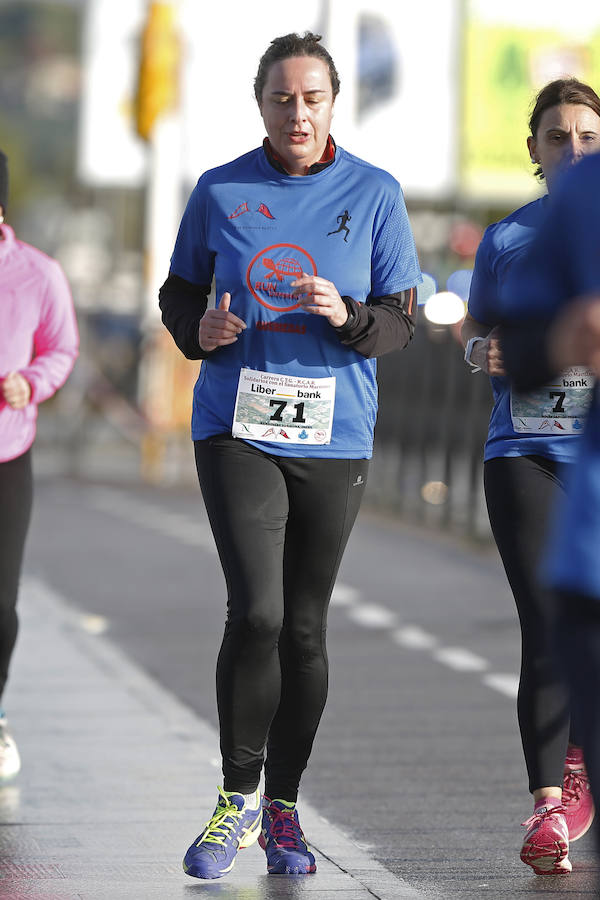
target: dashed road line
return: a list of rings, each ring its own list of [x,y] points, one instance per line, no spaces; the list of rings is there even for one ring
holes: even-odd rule
[[[438,639],[418,626],[410,625],[406,625],[395,630],[392,635],[393,640],[401,646],[404,647],[423,650],[430,649],[438,645]]]
[[[518,693],[519,679],[517,675],[503,674],[492,674],[484,676],[483,681],[486,685],[512,698],[516,698]]]
[[[384,607],[370,603],[362,603],[350,607],[347,612],[348,617],[358,624],[364,627],[369,628],[389,629],[396,626],[398,622],[398,618],[396,614]]]
[[[435,660],[457,671],[472,672],[483,671],[491,667],[488,661],[466,649],[458,647],[443,647],[434,651],[432,655]]]

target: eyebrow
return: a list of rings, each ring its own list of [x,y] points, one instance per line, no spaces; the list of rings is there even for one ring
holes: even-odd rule
[[[566,134],[571,130],[558,125],[548,127],[545,131],[545,133],[548,134],[552,132],[558,132]],[[581,134],[588,133],[597,133],[597,129],[591,127],[587,127],[581,131],[576,132]]]
[[[279,90],[274,90],[270,92],[270,96],[289,96],[293,94],[293,91]],[[325,94],[328,92],[323,89],[310,89],[302,93],[306,94]]]

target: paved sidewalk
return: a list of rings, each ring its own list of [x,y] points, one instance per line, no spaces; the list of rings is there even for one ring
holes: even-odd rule
[[[388,871],[300,799],[301,821],[317,858],[318,874],[305,877],[267,876],[264,853],[256,845],[242,852],[230,876],[211,883],[188,878],[181,869],[181,857],[214,807],[219,771],[217,736],[213,730],[133,664],[103,636],[94,633],[103,623],[81,616],[43,584],[26,579],[20,598],[21,630],[5,700],[11,726],[24,761],[22,771],[13,782],[0,788],[0,896],[5,900],[172,900],[203,895],[228,900],[267,900],[305,895],[316,900],[395,900],[424,897]]]

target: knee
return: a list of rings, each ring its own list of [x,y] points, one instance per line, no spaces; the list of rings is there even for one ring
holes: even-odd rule
[[[320,623],[297,622],[291,623],[285,622],[280,641],[280,645],[284,647],[288,654],[299,660],[309,660],[323,655],[326,641],[326,627]]]
[[[268,614],[263,611],[250,609],[234,614],[229,615],[226,625],[226,635],[235,636],[245,643],[266,645],[277,644],[282,626],[282,616]]]

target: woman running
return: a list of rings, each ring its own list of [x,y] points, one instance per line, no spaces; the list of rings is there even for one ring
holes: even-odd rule
[[[8,195],[8,168],[6,156],[0,151],[0,700],[8,678],[9,667],[18,632],[17,598],[24,549],[32,505],[31,447],[35,439],[37,406],[52,396],[68,377],[77,355],[78,333],[69,287],[59,264],[35,248],[16,239],[13,229],[4,222]],[[20,770],[20,758],[16,744],[8,729],[6,717],[0,703],[0,780],[11,778]]]
[[[214,814],[185,855],[184,871],[198,878],[219,878],[231,869],[238,849],[260,838],[270,874],[302,874],[315,872],[315,859],[302,834],[295,807],[301,775],[306,766],[327,696],[326,617],[337,571],[365,489],[377,407],[375,356],[405,346],[413,334],[420,271],[400,185],[392,176],[351,155],[335,143],[329,131],[340,82],[331,57],[313,33],[276,38],[260,60],[254,92],[267,134],[262,146],[200,177],[186,208],[160,301],[164,322],[186,357],[204,359],[194,393],[192,428],[199,480],[228,588],[227,622],[217,665],[217,694],[224,782]],[[213,276],[219,301],[217,309],[206,309]],[[263,810],[258,786],[265,756]]]
[[[600,255],[597,248],[600,231],[600,155],[595,154],[570,171],[561,184],[545,222],[530,251],[523,277],[518,277],[503,304],[502,338],[508,371],[521,390],[540,387],[557,373],[576,366],[584,366],[600,377]],[[570,689],[571,709],[577,717],[596,808],[600,803],[600,718],[597,700],[600,692],[600,560],[597,552],[600,541],[600,407],[596,380],[595,395],[587,417],[575,465],[571,466],[568,490],[557,511],[542,566],[544,581],[557,593],[559,607],[557,633],[560,659],[565,669]],[[597,846],[600,850],[600,832],[596,831]]]
[[[584,371],[571,373],[572,388],[558,383],[527,396],[511,391],[505,372],[497,325],[501,316],[501,299],[512,269],[525,254],[547,216],[554,185],[562,171],[585,155],[600,150],[600,99],[592,88],[572,78],[551,81],[538,93],[529,123],[528,150],[537,175],[546,181],[548,193],[487,228],[477,254],[467,311],[462,330],[466,361],[490,375],[494,399],[484,457],[484,486],[491,527],[517,606],[522,636],[522,657],[517,706],[520,732],[535,811],[528,821],[520,858],[538,874],[564,874],[570,872],[569,843],[581,837],[591,825],[594,810],[575,720],[570,716],[565,685],[551,649],[556,609],[555,597],[539,584],[537,570],[551,510],[564,489],[565,467],[574,461],[578,436],[591,398],[590,382]]]

